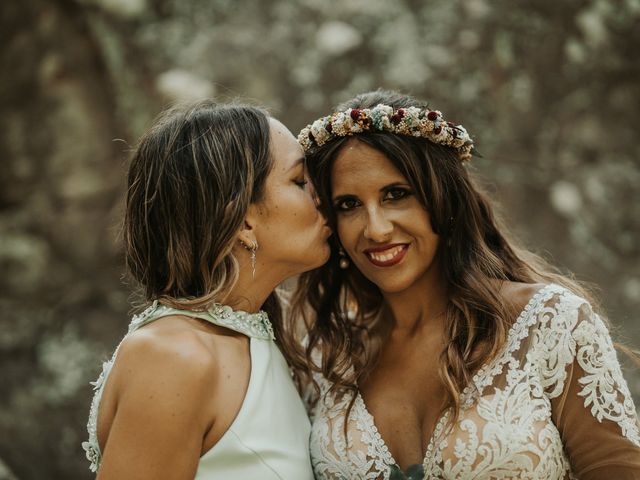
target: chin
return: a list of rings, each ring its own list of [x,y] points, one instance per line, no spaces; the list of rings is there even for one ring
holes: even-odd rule
[[[324,243],[318,250],[318,258],[317,263],[313,265],[309,270],[321,267],[323,265],[329,260],[330,256],[330,249],[329,245],[325,242]]]
[[[329,245],[325,242],[322,246],[308,250],[314,252],[313,258],[305,258],[309,263],[304,265],[300,273],[303,273],[320,267],[326,263],[330,257],[330,249]]]
[[[383,293],[392,294],[401,293],[408,288],[404,285],[392,284],[384,282],[380,283],[376,283],[374,282],[382,294]]]
[[[325,241],[322,246],[321,250],[323,254],[322,256],[322,260],[319,266],[323,265],[328,261],[330,257],[331,251],[329,244]]]
[[[375,278],[367,276],[368,280],[375,284],[382,293],[393,294],[401,293],[406,290],[411,286],[413,282],[401,278],[395,279],[386,278],[382,279],[376,274]]]

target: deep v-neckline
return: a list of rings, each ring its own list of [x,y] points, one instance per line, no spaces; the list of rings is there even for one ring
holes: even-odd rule
[[[556,288],[561,288],[554,284],[547,284],[536,291],[519,314],[509,330],[505,344],[500,354],[491,362],[482,366],[473,377],[471,382],[466,386],[461,394],[461,408],[468,408],[472,402],[472,394],[475,390],[480,395],[485,386],[489,384],[492,379],[512,352],[518,347],[532,321],[530,313],[547,292],[554,292]],[[378,430],[374,417],[367,407],[363,397],[358,389],[356,397],[354,408],[361,407],[367,426],[372,433],[376,448],[386,457],[382,460],[387,464],[400,466],[391,452],[386,442]],[[425,452],[422,458],[422,464],[426,466],[432,456],[436,441],[441,435],[446,425],[450,415],[449,411],[445,411],[437,420],[429,438]]]

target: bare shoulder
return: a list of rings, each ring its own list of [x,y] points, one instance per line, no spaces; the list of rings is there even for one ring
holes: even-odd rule
[[[529,302],[540,290],[547,285],[540,283],[503,282],[500,289],[500,294],[504,300],[505,304],[509,305],[518,312],[522,311],[526,307]]]
[[[200,333],[178,319],[167,318],[157,320],[148,326],[133,333],[124,340],[118,352],[118,357],[114,370],[115,379],[120,391],[155,391],[161,383],[163,390],[170,391],[188,388],[186,395],[193,396],[209,391],[206,387],[215,382],[218,371],[218,357],[214,342],[207,342]]]
[[[215,399],[221,396],[217,388],[220,376],[220,358],[215,343],[197,323],[179,316],[159,318],[127,336],[121,345],[102,398],[98,422],[99,441],[104,454],[100,472],[106,478],[193,478],[203,447],[203,439],[217,418]]]

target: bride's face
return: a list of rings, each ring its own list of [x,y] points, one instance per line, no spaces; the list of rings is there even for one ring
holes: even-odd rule
[[[264,196],[257,204],[256,240],[258,241],[257,264],[259,269],[273,269],[286,277],[301,273],[320,266],[328,259],[330,250],[327,242],[330,232],[325,219],[317,210],[313,191],[305,170],[303,150],[289,130],[281,122],[270,118],[270,137],[273,166],[266,180]]]
[[[356,268],[384,293],[400,293],[412,288],[420,288],[422,282],[439,275],[436,254],[440,238],[432,230],[429,214],[419,201],[406,178],[399,172],[385,154],[361,142],[353,140],[344,147],[334,162],[331,177],[333,194],[332,203],[337,219],[337,231],[340,242]]]

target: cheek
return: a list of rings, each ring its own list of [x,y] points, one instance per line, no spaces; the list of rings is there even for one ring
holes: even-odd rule
[[[308,218],[310,222],[315,222],[320,214],[317,207],[315,202],[309,191],[303,190],[299,190],[298,195],[298,203],[300,211],[305,215],[305,218]]]
[[[337,232],[341,244],[347,251],[351,251],[355,249],[358,237],[358,223],[355,218],[341,217],[337,217]]]
[[[277,199],[274,200],[276,204],[281,206],[278,212],[279,216],[288,224],[288,228],[293,228],[293,226],[311,225],[317,220],[318,212],[311,196],[305,191],[296,186],[281,190]]]
[[[419,239],[423,249],[430,251],[437,249],[439,242],[439,236],[433,231],[429,215],[424,212],[416,223],[415,218],[416,220],[417,216],[413,217],[415,223],[413,228],[414,236]]]

